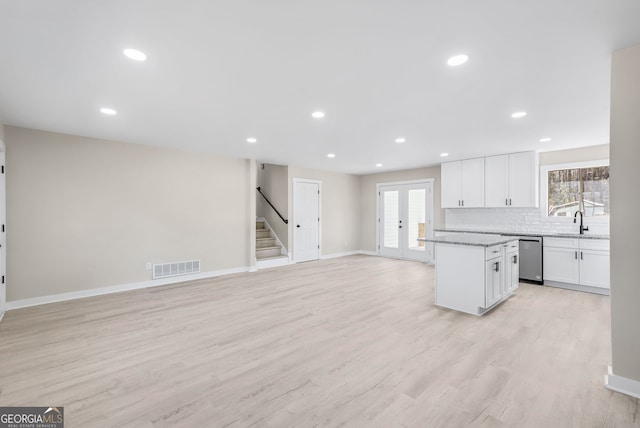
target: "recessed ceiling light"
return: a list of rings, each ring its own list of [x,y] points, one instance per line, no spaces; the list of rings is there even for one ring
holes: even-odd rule
[[[526,112],[522,111],[518,112],[516,112],[511,115],[512,118],[521,118],[526,116],[527,114]]]
[[[445,152],[446,153],[441,153],[440,156],[443,157],[447,157],[449,154]]]
[[[325,113],[321,111],[316,111],[312,113],[312,117],[319,119],[325,117]]]
[[[458,66],[463,64],[467,62],[468,60],[468,56],[463,54],[459,54],[461,55],[456,55],[448,59],[447,64],[450,66]]]
[[[548,142],[550,142],[552,139],[548,137],[546,137],[539,140],[539,141],[543,143]]]
[[[145,61],[147,58],[146,54],[138,50],[128,48],[123,51],[124,55],[133,60],[138,61]]]
[[[334,158],[337,156],[333,153],[329,153],[328,155],[327,153],[327,157],[330,158]]]
[[[403,143],[407,140],[404,138],[400,137],[395,139],[395,142],[399,144]]]
[[[374,166],[378,167],[382,167],[384,165],[382,163],[378,163]]]
[[[252,137],[248,138],[245,140],[249,143],[256,143],[257,141],[257,139]]]
[[[111,108],[103,107],[104,108],[100,108],[100,112],[106,115],[116,115],[117,113],[117,111],[116,110]]]

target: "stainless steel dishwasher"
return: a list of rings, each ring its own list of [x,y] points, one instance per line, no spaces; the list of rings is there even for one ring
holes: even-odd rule
[[[519,276],[521,280],[542,285],[543,283],[543,269],[542,246],[543,237],[539,236],[526,236],[522,237],[519,237],[519,253],[520,257]]]

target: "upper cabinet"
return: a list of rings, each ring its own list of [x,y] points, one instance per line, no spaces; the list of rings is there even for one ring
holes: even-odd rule
[[[514,207],[538,207],[537,167],[538,169],[537,155],[534,151],[443,163],[441,163],[441,208]]]
[[[485,158],[485,207],[538,207],[537,182],[537,156],[535,152],[523,152]]]
[[[441,168],[441,204],[443,208],[474,207],[484,207],[484,183],[485,169],[484,158],[479,158],[460,161],[442,163]]]

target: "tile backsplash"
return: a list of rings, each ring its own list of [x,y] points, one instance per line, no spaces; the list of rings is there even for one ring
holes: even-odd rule
[[[449,229],[474,230],[504,232],[543,233],[578,233],[579,225],[573,223],[573,219],[561,218],[553,219],[543,218],[539,208],[457,208],[455,209],[445,209],[445,227]],[[603,235],[609,235],[609,221],[595,223],[586,217],[583,224],[590,229],[584,234]]]

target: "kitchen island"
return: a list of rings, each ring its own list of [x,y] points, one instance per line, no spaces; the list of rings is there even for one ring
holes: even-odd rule
[[[519,274],[519,243],[517,238],[497,235],[459,234],[451,234],[423,240],[435,243],[435,304],[444,307],[479,316],[484,314],[509,297],[518,286]]]

